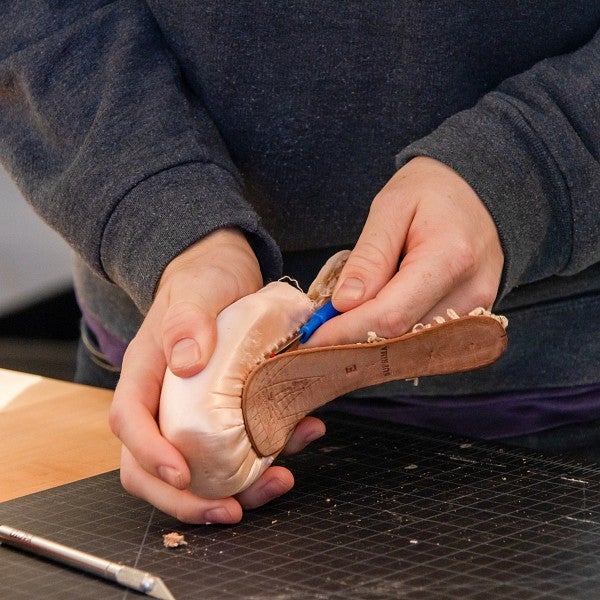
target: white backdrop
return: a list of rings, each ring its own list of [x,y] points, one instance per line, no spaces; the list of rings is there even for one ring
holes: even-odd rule
[[[66,243],[36,215],[20,194],[4,170],[0,166],[0,316],[70,286],[72,253]]]

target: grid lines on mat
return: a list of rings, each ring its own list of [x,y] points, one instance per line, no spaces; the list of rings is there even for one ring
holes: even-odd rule
[[[0,521],[91,553],[145,570],[162,578],[176,598],[275,600],[318,599],[380,600],[390,598],[431,599],[581,599],[593,597],[600,584],[600,467],[545,456],[532,452],[333,413],[325,416],[329,434],[299,455],[278,461],[293,470],[297,483],[291,493],[262,508],[247,512],[239,526],[186,526],[124,493],[115,472],[0,504]],[[133,598],[137,595],[97,579],[6,548],[0,548],[0,597],[23,598]],[[163,548],[162,535],[172,531],[183,533],[189,545],[171,549]]]

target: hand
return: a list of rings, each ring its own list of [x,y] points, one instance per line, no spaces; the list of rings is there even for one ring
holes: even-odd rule
[[[373,201],[365,226],[342,272],[333,296],[333,304],[343,314],[324,324],[310,339],[306,346],[338,344],[365,341],[368,331],[375,331],[377,335],[389,338],[402,335],[418,322],[428,323],[437,315],[445,317],[448,308],[454,309],[460,316],[479,306],[490,309],[497,295],[504,258],[495,224],[486,208],[471,187],[454,171],[438,161],[425,157],[417,157],[409,162],[394,175]]]
[[[190,473],[184,457],[160,434],[157,419],[162,380],[167,364],[176,375],[186,377],[196,374],[207,364],[216,344],[216,317],[224,307],[262,287],[262,278],[257,260],[242,232],[224,228],[208,236],[181,254],[167,266],[160,281],[155,299],[135,338],[131,341],[124,358],[122,372],[110,411],[110,427],[124,444],[121,465],[121,482],[128,491],[183,521],[194,523],[230,523],[240,521],[243,506],[248,508],[258,506],[288,491],[293,485],[293,476],[284,467],[272,467],[236,499],[208,500],[200,498],[188,491]],[[287,446],[288,451],[297,451],[324,432],[324,426],[318,419],[306,419],[297,429]]]
[[[293,475],[289,470],[281,466],[270,467],[250,486],[235,497],[213,500],[200,498],[187,489],[189,482],[189,471],[183,457],[157,432],[149,429],[145,437],[149,444],[148,451],[139,455],[140,463],[124,444],[122,448],[121,465],[121,481],[124,487],[129,493],[145,500],[159,509],[185,523],[198,524],[231,524],[241,521],[243,509],[256,508],[288,492],[294,485]],[[283,454],[292,454],[300,451],[309,443],[325,434],[325,426],[318,418],[307,417],[299,422],[285,448]],[[167,449],[168,459],[157,456],[161,449]],[[153,467],[159,464],[164,465],[170,463],[177,466]],[[147,465],[148,469],[142,468],[142,463]]]

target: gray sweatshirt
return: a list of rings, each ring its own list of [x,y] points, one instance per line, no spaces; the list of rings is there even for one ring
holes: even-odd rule
[[[372,393],[464,394],[572,387],[600,383],[600,8],[599,0],[477,0],[373,0],[360,2],[347,0],[138,0],[54,2],[8,0],[2,4],[0,24],[0,158],[22,191],[42,217],[64,236],[77,252],[76,287],[84,315],[101,330],[106,347],[128,343],[150,305],[162,269],[182,250],[216,228],[235,225],[246,233],[260,261],[265,281],[281,276],[283,252],[287,273],[308,280],[335,247],[351,246],[359,236],[372,198],[399,167],[416,155],[432,156],[454,168],[477,192],[496,222],[505,254],[505,267],[495,311],[509,316],[509,350],[497,364],[477,372],[429,379],[415,389],[403,381]]]

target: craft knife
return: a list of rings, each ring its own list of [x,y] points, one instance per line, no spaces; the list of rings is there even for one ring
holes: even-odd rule
[[[331,301],[328,301],[313,314],[307,323],[300,328],[298,334],[284,344],[275,354],[279,354],[283,352],[296,342],[305,343],[318,328],[327,321],[341,313],[335,309]]]
[[[153,598],[164,600],[176,600],[160,578],[138,569],[103,559],[95,556],[20,530],[4,525],[0,525],[0,544],[4,543],[86,572],[117,583],[127,588],[141,592]]]

